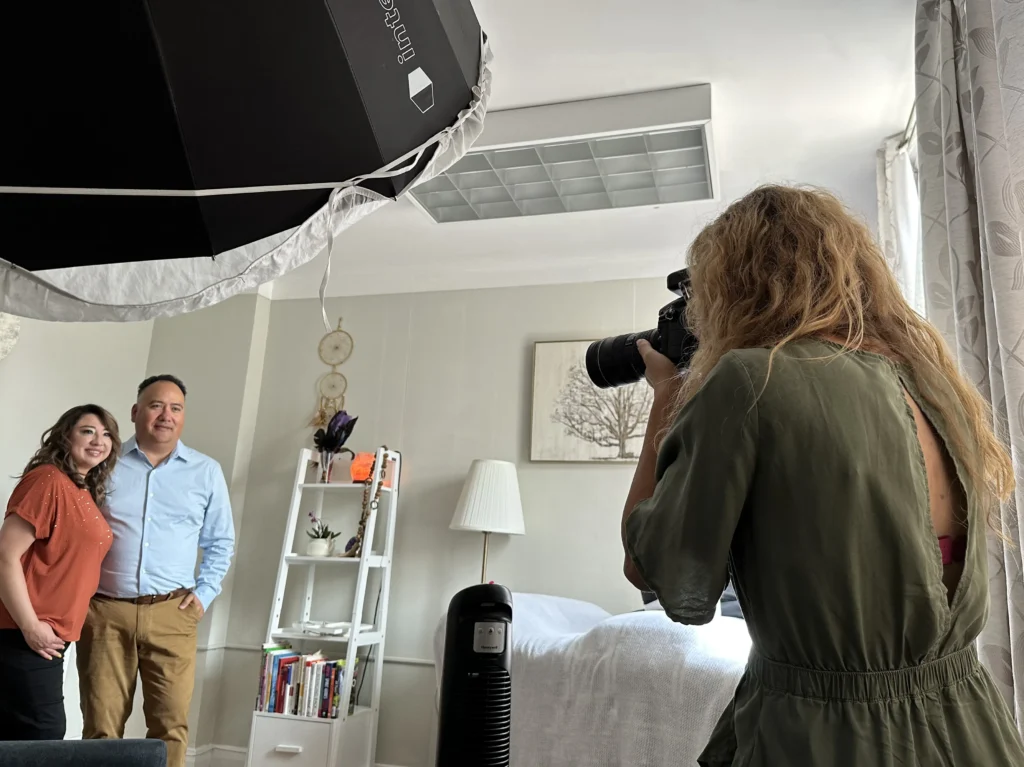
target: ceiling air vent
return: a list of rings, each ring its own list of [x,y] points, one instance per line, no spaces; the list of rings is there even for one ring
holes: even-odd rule
[[[670,89],[492,112],[487,115],[484,130],[472,151],[444,173],[412,189],[408,196],[437,223],[483,220],[691,202],[715,199],[718,185],[711,116],[711,85],[705,84]]]
[[[416,187],[411,193],[420,206],[438,223],[478,220],[644,206],[712,199],[712,182],[704,126],[598,137],[582,140],[470,152],[444,173]]]

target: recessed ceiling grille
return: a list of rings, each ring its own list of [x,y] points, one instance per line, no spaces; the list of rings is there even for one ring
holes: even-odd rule
[[[579,141],[470,152],[443,174],[415,187],[410,193],[437,223],[445,223],[697,201],[712,198],[704,129],[699,127],[627,134]]]

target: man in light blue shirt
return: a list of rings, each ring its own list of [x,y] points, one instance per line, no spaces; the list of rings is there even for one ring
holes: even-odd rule
[[[149,378],[139,386],[138,401],[131,411],[136,436],[126,441],[114,472],[103,512],[112,530],[114,542],[102,566],[98,592],[91,604],[77,652],[85,738],[121,738],[131,710],[137,678],[141,678],[148,737],[165,740],[168,748],[168,767],[184,767],[188,735],[188,715],[194,683],[198,623],[218,593],[230,563],[234,544],[234,529],[227,486],[219,463],[179,441],[185,414],[185,385],[171,375]],[[197,550],[204,555],[196,575]]]

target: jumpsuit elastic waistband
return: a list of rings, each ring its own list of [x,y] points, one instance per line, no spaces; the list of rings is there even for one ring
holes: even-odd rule
[[[976,674],[980,668],[975,648],[970,646],[945,656],[916,666],[893,670],[872,672],[848,672],[819,670],[794,666],[768,660],[755,651],[750,656],[747,669],[749,675],[765,689],[802,697],[833,701],[874,701],[911,697],[954,685]]]

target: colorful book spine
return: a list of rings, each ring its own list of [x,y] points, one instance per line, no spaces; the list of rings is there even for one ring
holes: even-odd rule
[[[314,673],[308,697],[308,717],[316,718],[316,709],[319,699],[319,692],[322,679],[323,661],[318,659],[314,666]]]
[[[285,654],[290,652],[290,648],[286,645],[272,644],[264,644],[262,648],[262,660],[260,676],[260,683],[256,703],[256,710],[266,712],[270,690],[270,678],[272,670],[272,664],[275,657],[280,654]]]
[[[327,718],[328,708],[329,710],[330,693],[333,683],[333,676],[334,668],[333,664],[325,663],[320,695],[318,705],[318,718]]]
[[[307,660],[304,672],[303,693],[302,691],[301,708],[298,715],[304,716],[308,716],[308,704],[309,690],[312,684],[313,676],[313,660]]]
[[[259,685],[255,706],[257,711],[324,719],[336,719],[340,717],[343,691],[346,679],[346,660],[327,660],[319,653],[308,655],[299,655],[286,645],[267,644],[263,646]],[[355,680],[359,670],[358,657],[352,670],[353,676],[352,694],[349,711],[354,703],[356,689]]]
[[[331,695],[330,718],[334,719],[338,718],[340,703],[341,690],[343,685],[345,661],[340,660],[335,663],[335,670],[332,690]]]
[[[275,704],[273,710],[276,713],[288,713],[285,702],[287,693],[288,685],[289,671],[292,665],[298,660],[298,656],[281,657],[279,664],[278,680],[275,692]]]

